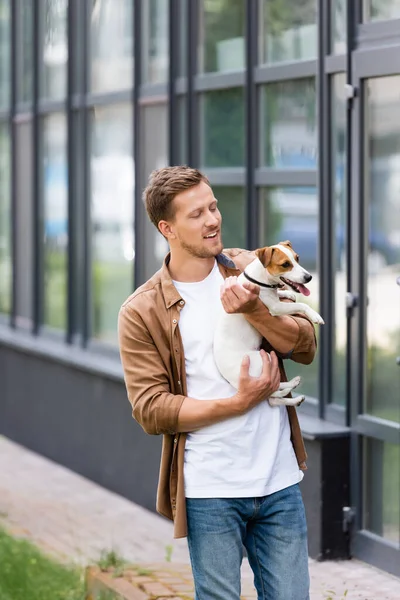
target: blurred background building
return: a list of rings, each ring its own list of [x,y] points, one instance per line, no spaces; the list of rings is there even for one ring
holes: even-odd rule
[[[396,0],[148,0],[0,0],[0,432],[153,510],[161,439],[147,437],[130,417],[117,349],[117,314],[122,301],[160,266],[167,246],[145,216],[140,194],[152,169],[182,162],[202,168],[210,178],[223,215],[225,247],[256,247],[289,238],[313,277],[311,301],[327,322],[319,331],[319,355],[312,366],[288,365],[290,375],[302,373],[307,400],[299,411],[309,454],[309,471],[302,485],[310,527],[310,555],[320,558],[355,555],[400,575],[400,315],[400,193],[400,2]]]

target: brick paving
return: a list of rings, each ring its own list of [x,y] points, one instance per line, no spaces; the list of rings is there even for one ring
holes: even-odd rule
[[[0,523],[13,534],[28,538],[48,553],[63,561],[86,565],[97,561],[102,551],[114,550],[131,563],[154,572],[174,569],[175,584],[169,583],[177,586],[175,598],[179,598],[179,592],[186,592],[184,597],[189,598],[191,583],[188,552],[185,540],[173,540],[171,523],[157,515],[38,455],[0,436]],[[311,600],[322,600],[332,596],[334,600],[400,600],[400,580],[357,560],[317,562],[310,559],[311,591]],[[243,591],[247,598],[256,598],[252,594],[251,572],[245,560],[242,569]],[[173,599],[172,589],[166,598]],[[142,591],[142,598],[150,597]],[[161,578],[158,584],[165,585]],[[171,562],[165,562],[170,555]]]

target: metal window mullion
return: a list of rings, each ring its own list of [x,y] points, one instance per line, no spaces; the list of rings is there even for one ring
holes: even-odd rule
[[[332,193],[332,152],[330,119],[331,113],[331,103],[329,77],[325,71],[325,57],[329,53],[331,32],[330,21],[330,7],[323,0],[319,0],[318,23],[318,63],[317,86],[318,94],[317,98],[318,106],[318,173],[319,209],[318,263],[321,276],[319,283],[320,311],[324,318],[326,324],[319,329],[320,341],[320,357],[318,375],[319,402],[318,411],[319,418],[324,419],[326,414],[326,407],[332,395],[333,356],[334,332],[333,325],[334,301],[330,283],[334,280],[333,257],[333,248],[334,238],[333,234],[335,215],[334,204],[335,200]]]
[[[258,44],[258,25],[257,16],[258,3],[254,2],[246,2],[246,62],[245,85],[246,137],[246,245],[249,250],[257,247],[258,241],[258,221],[259,217],[258,212],[257,191],[255,183],[255,171],[257,164],[258,135],[257,126],[257,89],[254,77],[255,68],[257,64]]]
[[[40,0],[33,0],[33,117],[33,134],[32,138],[33,148],[33,244],[32,252],[33,260],[33,305],[32,309],[33,321],[33,334],[38,336],[43,320],[43,314],[44,310],[43,303],[44,298],[43,289],[44,278],[43,269],[43,213],[42,188],[41,163],[42,151],[40,124],[40,117],[38,112],[38,108],[40,92],[40,80],[41,74],[40,69],[41,65],[40,61],[43,36],[43,30],[41,22],[41,10],[42,8]]]
[[[17,150],[16,146],[17,130],[17,126],[15,122],[17,99],[17,86],[18,74],[17,63],[18,59],[17,55],[18,41],[18,16],[19,2],[11,1],[11,46],[10,59],[11,87],[10,102],[9,125],[9,134],[11,155],[10,157],[11,171],[10,176],[11,190],[11,221],[10,225],[11,229],[11,245],[12,275],[10,323],[11,327],[16,328],[17,306],[17,294],[18,292],[17,283],[17,196],[16,183],[18,175],[17,170]]]
[[[142,199],[141,187],[142,173],[142,161],[145,161],[141,146],[142,127],[141,120],[141,110],[139,102],[140,96],[140,89],[142,78],[142,53],[143,49],[141,45],[142,39],[142,14],[143,6],[141,0],[135,0],[134,5],[134,45],[133,50],[134,58],[133,62],[134,66],[133,105],[133,144],[135,185],[134,194],[134,235],[135,257],[133,267],[134,288],[144,282],[145,238],[145,230],[143,225],[145,218],[145,211]]]
[[[352,427],[350,442],[350,469],[352,484],[350,491],[351,499],[351,505],[356,508],[355,528],[359,530],[362,526],[362,449],[362,438],[353,426],[357,420],[359,408],[362,375],[359,368],[359,338],[358,333],[361,314],[357,308],[354,314],[348,310],[346,331],[347,341],[346,364],[346,425]],[[362,141],[358,138],[363,131],[361,123],[362,119],[361,98],[348,101],[346,109],[346,218],[347,259],[346,268],[347,273],[346,290],[348,294],[358,291],[357,276],[356,272],[360,267],[354,267],[359,255],[359,241],[357,233],[353,234],[353,221],[356,226],[359,219],[358,209],[361,192],[361,174],[359,169],[353,174],[354,167],[353,162],[361,155]],[[351,0],[347,0],[347,46],[346,59],[347,85],[353,86],[354,82],[353,64],[357,24],[360,17],[360,4],[355,5]]]
[[[67,320],[66,339],[67,343],[71,344],[77,329],[77,322],[76,297],[79,286],[75,286],[77,279],[77,255],[76,248],[77,242],[76,238],[77,232],[77,216],[75,208],[76,172],[75,152],[76,146],[74,123],[74,111],[72,102],[74,91],[74,70],[77,63],[76,57],[77,41],[76,37],[79,30],[76,26],[78,19],[76,0],[70,0],[67,9],[67,29],[68,51],[67,76],[67,153],[68,175],[68,242],[67,265]]]
[[[198,167],[200,162],[200,154],[199,150],[200,144],[199,101],[199,99],[194,84],[197,71],[197,59],[198,39],[199,33],[198,28],[200,9],[200,0],[189,0],[188,15],[187,37],[188,59],[188,75],[187,79],[188,83],[187,120],[187,134],[188,162],[191,167]]]
[[[169,0],[169,70],[168,93],[168,133],[169,165],[176,165],[178,158],[178,152],[179,136],[177,135],[178,127],[178,105],[176,93],[176,80],[178,75],[179,47],[179,38],[180,28],[178,0]]]
[[[82,333],[82,346],[86,347],[90,338],[92,330],[91,318],[92,312],[92,276],[91,253],[92,232],[91,223],[91,183],[90,179],[91,149],[91,129],[89,119],[89,111],[84,102],[84,107],[82,110],[82,135],[81,140],[83,151],[83,168],[82,173],[83,205],[82,218],[83,222],[82,233],[83,262],[82,277],[82,304],[81,309],[82,321],[81,325]],[[82,86],[83,98],[87,96],[90,86],[90,10],[91,12],[90,3],[86,1],[82,3],[82,17],[83,25],[82,29],[83,41],[83,51]]]

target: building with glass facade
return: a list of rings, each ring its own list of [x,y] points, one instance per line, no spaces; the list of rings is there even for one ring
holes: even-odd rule
[[[201,168],[210,179],[222,213],[224,246],[254,248],[290,239],[304,266],[313,273],[310,301],[327,322],[319,331],[319,355],[311,367],[288,363],[289,375],[301,374],[307,399],[299,410],[309,456],[309,469],[303,485],[310,530],[310,555],[320,558],[356,556],[400,575],[400,289],[400,185],[400,1],[394,0],[49,0],[0,0],[0,432],[153,509],[161,439],[147,437],[130,417],[117,348],[117,314],[122,301],[160,266],[166,251],[165,242],[148,221],[140,198],[150,172],[163,165],[184,163]]]

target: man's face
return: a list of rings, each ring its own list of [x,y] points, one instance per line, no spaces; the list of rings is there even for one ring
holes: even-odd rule
[[[218,209],[216,200],[210,187],[204,181],[196,186],[177,195],[173,201],[175,213],[173,220],[169,223],[172,235],[169,241],[172,248],[180,248],[196,258],[211,258],[216,256],[222,251],[223,247],[221,236],[221,215]]]

